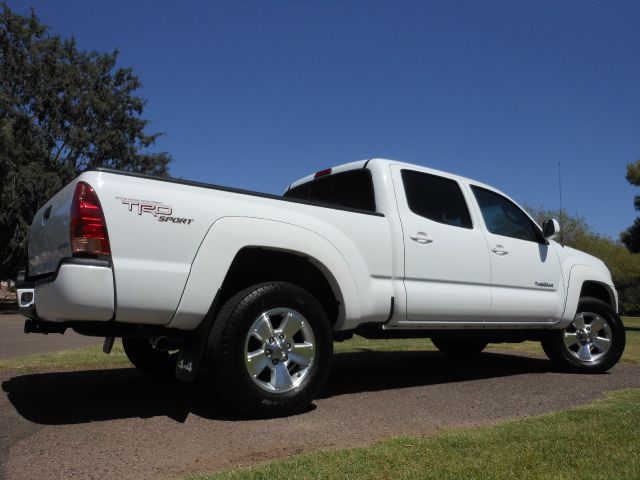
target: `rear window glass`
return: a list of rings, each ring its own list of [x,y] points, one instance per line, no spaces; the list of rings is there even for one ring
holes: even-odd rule
[[[319,202],[344,207],[375,212],[376,208],[371,172],[366,169],[358,169],[345,172],[327,175],[293,188],[283,194],[286,197]]]
[[[409,207],[412,212],[433,221],[453,226],[471,229],[472,223],[467,205],[459,185],[456,181],[434,175],[408,170],[402,170],[402,178]]]

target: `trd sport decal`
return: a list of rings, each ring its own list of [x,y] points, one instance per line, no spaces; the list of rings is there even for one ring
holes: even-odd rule
[[[117,197],[115,198],[121,200],[122,204],[127,206],[129,211],[137,213],[139,215],[148,214],[158,219],[159,222],[190,225],[195,220],[190,218],[185,218],[172,216],[172,207],[168,205],[158,202],[122,197]]]

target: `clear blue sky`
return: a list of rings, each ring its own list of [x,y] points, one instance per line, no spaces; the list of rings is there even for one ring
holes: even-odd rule
[[[31,5],[53,33],[76,37],[80,49],[121,50],[120,66],[131,66],[145,84],[140,94],[148,100],[145,116],[153,122],[149,130],[165,132],[156,149],[170,152],[175,159],[171,171],[174,176],[280,194],[290,181],[334,164],[378,156],[421,164],[471,177],[498,187],[522,203],[558,207],[558,162],[562,162],[564,205],[570,213],[582,214],[596,231],[618,238],[618,233],[633,222],[633,189],[624,179],[626,164],[640,158],[640,1],[328,1],[197,1],[9,1],[13,10],[26,13]]]

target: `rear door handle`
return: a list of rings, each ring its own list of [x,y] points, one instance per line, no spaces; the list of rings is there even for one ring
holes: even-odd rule
[[[490,250],[498,255],[503,256],[509,253],[508,251],[504,249],[504,246],[500,245],[496,245],[495,247]]]
[[[419,243],[424,244],[432,243],[433,241],[434,240],[428,238],[427,234],[423,232],[417,232],[416,234],[410,235],[410,238],[415,241]]]

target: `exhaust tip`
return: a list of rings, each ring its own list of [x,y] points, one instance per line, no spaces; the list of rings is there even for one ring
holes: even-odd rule
[[[151,338],[151,344],[154,349],[160,351],[168,351],[171,345],[171,342],[169,338],[165,336],[158,336],[160,337],[155,337]]]

